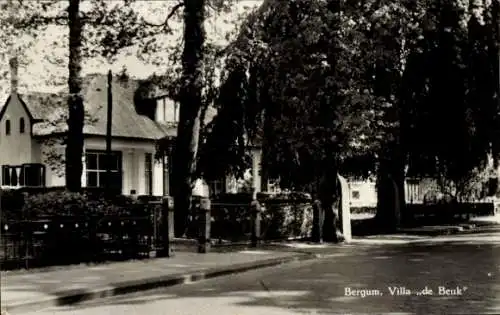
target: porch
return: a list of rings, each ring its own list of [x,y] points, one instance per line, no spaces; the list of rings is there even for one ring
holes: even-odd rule
[[[169,162],[167,158],[162,161],[155,159],[155,155],[156,147],[153,141],[121,139],[113,139],[112,146],[112,160],[110,166],[113,186],[124,195],[152,195],[157,196],[168,195],[170,191],[169,179],[170,173]],[[85,139],[84,150],[82,180],[82,187],[104,187],[106,175],[106,148],[105,139],[100,137]],[[47,156],[44,156],[43,163],[46,167],[46,186],[51,187],[58,187],[65,186],[64,170],[60,168],[49,167],[50,163]],[[64,147],[57,149],[63,152]]]

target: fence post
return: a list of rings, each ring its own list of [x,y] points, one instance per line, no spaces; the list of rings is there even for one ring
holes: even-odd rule
[[[198,216],[199,233],[198,240],[198,253],[208,253],[210,249],[210,235],[211,219],[211,215],[210,211],[211,209],[211,204],[210,199],[206,197],[202,197],[200,200],[200,204],[198,210],[199,211]]]
[[[317,243],[321,243],[323,240],[323,220],[324,222],[323,210],[321,206],[321,202],[318,200],[314,200],[313,205],[313,216],[312,237],[312,241]]]
[[[261,234],[261,213],[262,209],[260,204],[258,200],[253,200],[251,203],[250,207],[251,213],[251,224],[252,228],[251,241],[251,247],[256,247],[260,244]]]
[[[161,219],[162,231],[161,229],[163,246],[159,256],[164,257],[171,257],[175,256],[173,247],[174,231],[174,209],[173,198],[170,196],[164,196],[162,199],[161,212]]]

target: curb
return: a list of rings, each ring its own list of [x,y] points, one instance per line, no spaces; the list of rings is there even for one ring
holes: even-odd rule
[[[220,268],[216,267],[205,271],[170,275],[134,281],[126,281],[109,286],[91,289],[79,289],[53,293],[53,296],[33,301],[8,304],[4,306],[8,314],[15,312],[16,314],[53,307],[74,305],[82,302],[100,299],[137,292],[169,287],[182,284],[192,283],[217,277],[240,273],[257,269],[276,266],[289,263],[309,260],[319,258],[319,255],[308,253],[297,253],[291,256],[279,258],[273,258],[255,262],[246,263]]]
[[[420,236],[434,237],[443,236],[449,236],[477,234],[491,233],[500,232],[500,225],[496,224],[477,224],[473,224],[461,225],[446,227],[431,229],[420,228],[412,229],[399,229],[395,235],[402,234]]]
[[[232,247],[251,246],[251,240],[233,241],[225,241],[220,243],[212,239],[211,248],[221,248]],[[260,240],[260,244],[264,246],[273,245],[290,242],[299,241],[306,241],[310,239],[310,237],[289,237],[291,238],[282,239]],[[195,239],[188,239],[176,238],[173,243],[176,247],[180,246],[191,247],[195,247],[198,245],[198,241]]]

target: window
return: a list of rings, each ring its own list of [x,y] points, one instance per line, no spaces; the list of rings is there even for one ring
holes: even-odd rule
[[[86,187],[99,187],[103,188],[106,187],[107,159],[107,155],[105,151],[87,151],[85,155],[86,167]],[[110,184],[111,188],[115,189],[121,193],[122,178],[121,161],[121,152],[115,151],[111,153],[111,159],[109,162],[109,166],[111,173]]]
[[[161,121],[167,121],[167,108],[166,99],[164,99],[166,98],[162,99],[162,106],[161,113],[162,111]]]
[[[211,196],[216,196],[222,193],[224,193],[224,181],[222,180],[212,180],[214,181],[209,181],[208,185],[209,187],[209,191]]]
[[[148,195],[152,195],[152,188],[153,184],[152,177],[152,166],[153,168],[152,161],[152,153],[146,153],[145,156],[145,194]]]
[[[21,134],[25,132],[25,122],[24,118],[21,117],[19,123],[19,129]]]
[[[42,187],[45,186],[45,166],[41,164],[24,164],[20,165],[6,165],[2,166],[2,185],[5,186],[38,187]]]
[[[179,119],[179,103],[169,98],[163,98],[163,99],[157,101],[157,117],[159,121],[161,121],[169,123],[178,123]]]
[[[5,127],[5,131],[6,135],[10,135],[11,131],[11,125],[10,120],[6,120]]]
[[[10,181],[11,174],[10,176],[11,172],[9,166],[4,166],[6,165],[2,166],[2,185],[6,186],[10,186],[11,180]]]
[[[490,178],[488,181],[488,192],[487,196],[495,196],[498,190],[499,184],[498,178],[494,177],[496,178]]]
[[[360,197],[360,192],[355,190],[356,191],[352,191],[352,199],[359,199]]]

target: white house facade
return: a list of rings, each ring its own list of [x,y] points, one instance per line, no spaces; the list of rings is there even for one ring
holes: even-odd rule
[[[65,146],[58,140],[65,130],[66,123],[64,117],[66,102],[66,96],[62,93],[55,94],[35,93],[18,94],[16,80],[12,79],[12,90],[7,100],[0,109],[0,181],[2,188],[37,187],[56,187],[65,186],[64,166],[60,157],[64,156]],[[170,192],[170,171],[168,158],[156,159],[156,144],[159,139],[175,137],[178,118],[178,107],[170,100],[165,97],[154,100],[148,104],[153,104],[152,115],[140,115],[136,109],[135,93],[138,83],[131,80],[123,82],[118,78],[113,78],[112,161],[110,168],[113,178],[113,184],[125,195],[152,195],[161,196]],[[84,128],[84,146],[82,187],[103,187],[106,174],[106,142],[107,78],[102,75],[92,75],[85,78],[83,93],[87,117]]]

